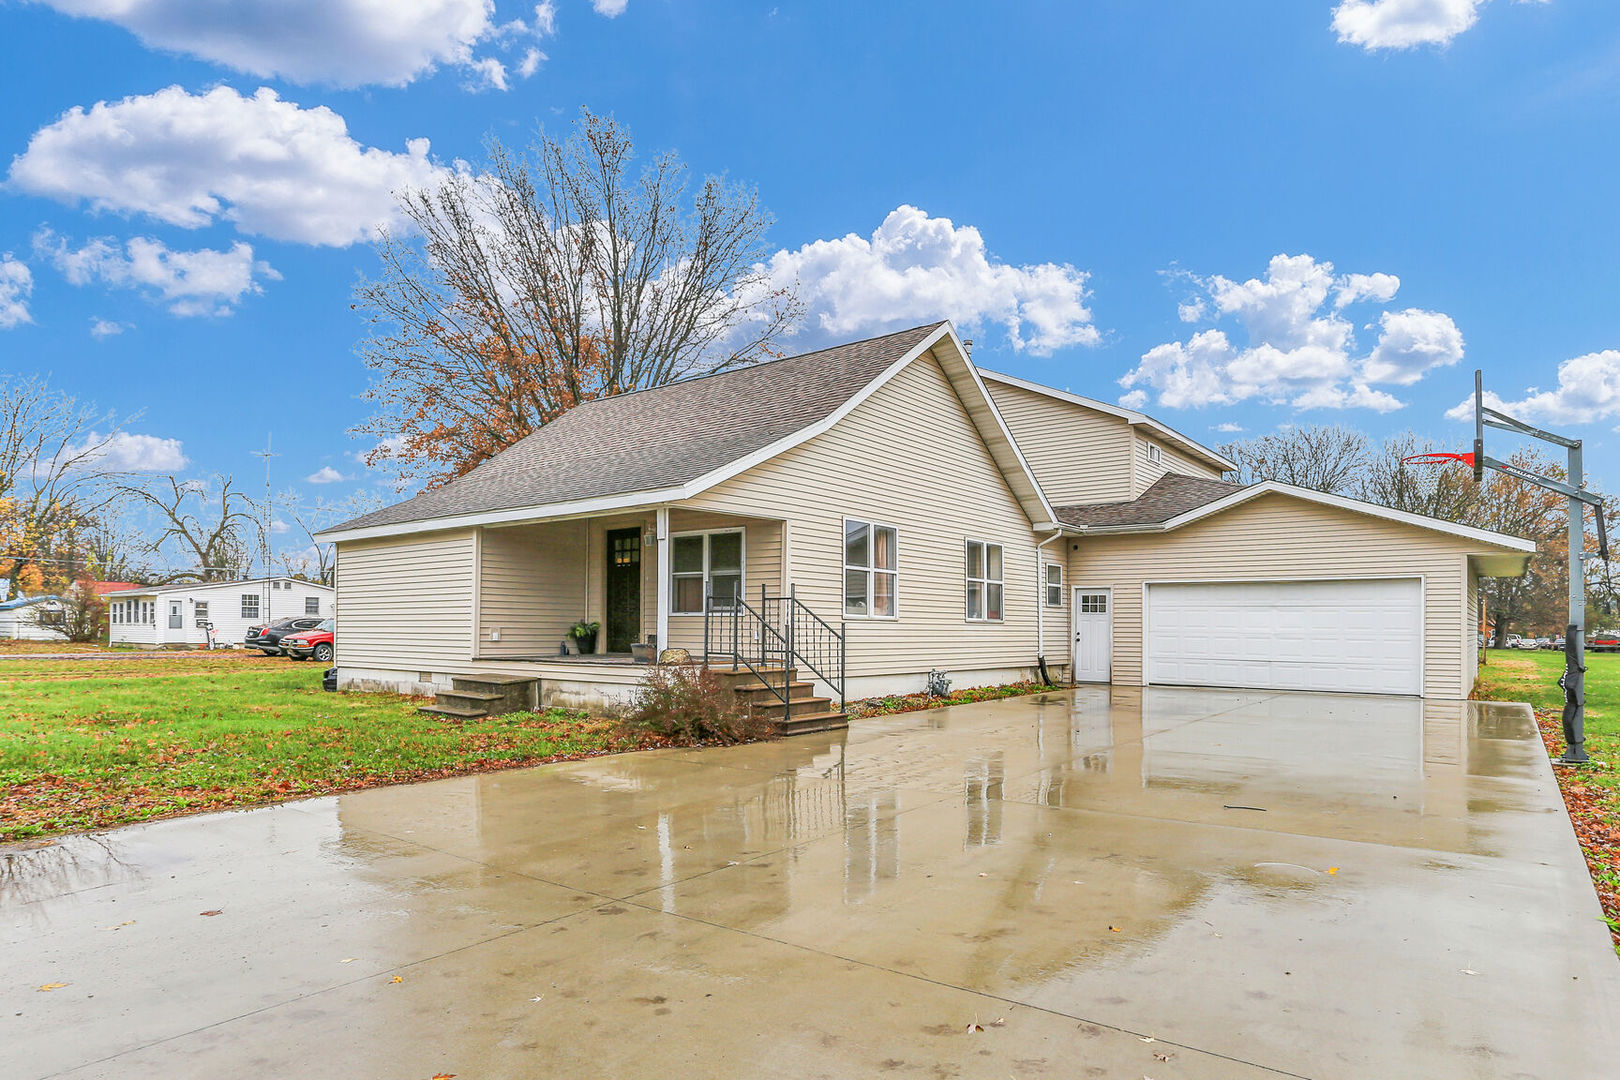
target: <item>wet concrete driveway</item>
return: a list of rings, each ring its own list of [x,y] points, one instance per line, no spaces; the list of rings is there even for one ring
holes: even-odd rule
[[[860,722],[848,733],[721,750],[638,754],[167,822],[78,838],[0,861],[0,1043],[8,1077],[643,1077],[1425,1077],[1602,1077],[1620,1060],[1620,971],[1528,709],[1343,696],[1099,688]]]

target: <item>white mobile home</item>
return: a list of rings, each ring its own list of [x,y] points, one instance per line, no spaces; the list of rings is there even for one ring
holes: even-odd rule
[[[193,582],[134,588],[107,593],[110,643],[152,646],[205,646],[208,642],[207,625],[212,622],[217,643],[241,646],[248,628],[285,618],[305,615],[327,617],[334,615],[334,593],[332,587],[287,577],[277,577],[231,582]]]
[[[64,609],[62,600],[57,596],[43,595],[32,597],[21,597],[0,604],[0,639],[34,641],[66,641],[64,636],[48,628],[48,623],[59,620]]]

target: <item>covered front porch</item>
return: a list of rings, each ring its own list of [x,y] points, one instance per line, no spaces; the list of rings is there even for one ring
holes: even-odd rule
[[[475,545],[472,667],[477,670],[539,678],[542,704],[590,708],[621,705],[644,677],[646,664],[665,649],[684,649],[695,657],[704,654],[704,609],[707,596],[779,594],[786,579],[787,523],[782,520],[660,506],[644,511],[479,528]],[[578,654],[569,652],[571,628],[580,621],[599,624],[595,638]]]

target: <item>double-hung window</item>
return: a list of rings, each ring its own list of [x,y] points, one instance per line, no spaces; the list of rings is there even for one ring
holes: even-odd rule
[[[705,609],[705,596],[713,596],[716,609],[730,609],[742,593],[744,532],[741,528],[713,532],[678,534],[671,537],[671,614],[702,614]]]
[[[893,618],[897,616],[898,568],[898,530],[889,526],[846,518],[844,542],[844,614],[853,617]]]
[[[317,596],[307,596],[305,600],[306,615],[318,615],[320,612],[320,598]]]
[[[966,619],[976,621],[1001,621],[1003,617],[1004,575],[1002,545],[968,539],[966,543]]]
[[[240,594],[241,606],[240,614],[243,619],[258,619],[260,612],[260,596],[256,593],[250,594]]]
[[[209,620],[209,603],[206,601],[196,601],[194,604],[194,624],[200,627],[205,625]]]
[[[1063,566],[1058,563],[1046,563],[1045,568],[1045,576],[1044,581],[1046,606],[1056,608],[1063,607]]]

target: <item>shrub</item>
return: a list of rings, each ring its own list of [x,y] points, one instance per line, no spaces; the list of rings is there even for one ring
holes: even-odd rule
[[[748,714],[745,706],[715,672],[703,664],[666,664],[654,666],[635,696],[632,709],[625,719],[625,726],[632,731],[651,734],[680,743],[736,743],[770,737],[775,733],[768,720]]]

